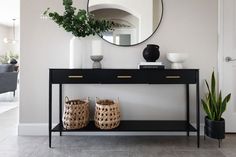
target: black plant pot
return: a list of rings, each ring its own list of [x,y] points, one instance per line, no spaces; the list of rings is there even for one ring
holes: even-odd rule
[[[17,60],[15,59],[11,59],[10,62],[10,64],[14,64],[13,65],[17,64]]]
[[[207,135],[208,137],[212,137],[211,138],[220,140],[225,138],[225,120],[223,118],[219,121],[213,121],[209,119],[207,118],[209,117],[205,117],[205,126],[204,131],[206,136]]]
[[[159,46],[158,45],[150,44],[143,50],[143,55],[144,59],[148,62],[156,62],[157,58],[158,60],[160,56]]]

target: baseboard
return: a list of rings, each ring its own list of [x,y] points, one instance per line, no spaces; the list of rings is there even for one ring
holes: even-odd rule
[[[18,126],[18,135],[23,136],[43,136],[48,135],[48,124],[46,123],[20,123]]]
[[[63,135],[71,135],[90,136],[186,136],[186,133],[184,132],[69,132],[64,132]],[[18,126],[18,135],[21,136],[47,136],[48,134],[48,124],[46,123],[20,123]],[[200,134],[203,135],[204,135],[203,128],[204,128],[204,124],[201,124],[201,130]],[[54,136],[58,136],[60,134],[56,133],[53,133]],[[194,133],[190,133],[190,135],[196,135],[196,133],[192,132]]]

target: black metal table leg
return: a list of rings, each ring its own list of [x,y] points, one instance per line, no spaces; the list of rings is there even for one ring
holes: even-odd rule
[[[196,83],[197,81],[196,88],[196,108],[197,106],[196,110],[196,114],[197,128],[197,145],[199,149],[200,145],[200,102],[199,87],[199,71],[197,71],[196,78],[197,78]]]
[[[50,81],[52,81],[50,79],[50,75],[49,77],[49,148],[51,148],[51,144],[52,132],[52,85]]]
[[[59,118],[60,132],[60,136],[62,136],[62,84],[60,84],[59,87]]]
[[[218,147],[221,148],[222,139],[218,139]]]
[[[189,108],[190,104],[189,97],[189,84],[186,84],[186,113],[187,127],[187,136],[189,136],[189,130],[190,130],[189,126],[190,122],[190,117],[189,119],[190,116],[190,112],[189,114],[190,111],[189,110],[190,106]]]

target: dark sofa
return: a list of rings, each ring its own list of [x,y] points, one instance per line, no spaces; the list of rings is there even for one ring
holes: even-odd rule
[[[15,91],[17,88],[17,82],[18,72],[14,71],[14,65],[10,64],[0,64],[0,94],[8,92],[13,92],[13,93],[15,97]]]

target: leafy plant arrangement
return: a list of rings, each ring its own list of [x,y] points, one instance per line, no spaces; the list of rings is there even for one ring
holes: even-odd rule
[[[47,9],[43,14],[44,16],[48,16],[56,23],[61,27],[63,27],[67,32],[71,32],[74,36],[79,37],[84,37],[97,34],[101,35],[101,33],[111,30],[112,30],[113,26],[114,26],[114,22],[105,20],[99,20],[95,19],[94,15],[90,13],[87,13],[87,11],[82,9],[77,10],[76,8],[72,6],[73,4],[73,0],[63,0],[63,5],[65,9],[63,16],[56,12],[49,12],[50,8]]]
[[[216,87],[216,81],[214,72],[213,71],[211,78],[211,87],[210,87],[208,82],[206,81],[205,80],[206,84],[208,91],[208,92],[205,98],[201,100],[202,102],[203,107],[208,117],[207,118],[213,121],[220,121],[222,117],[222,115],[225,111],[227,106],[227,104],[230,100],[231,96],[231,94],[228,94],[223,100],[222,96],[222,92],[217,92]]]
[[[0,63],[3,64],[7,64],[9,61],[9,57],[6,55],[0,55]]]
[[[19,59],[19,55],[18,54],[13,52],[14,51],[9,51],[8,56],[9,56],[9,60],[16,59],[14,60],[18,60]]]
[[[6,53],[5,54],[0,56],[0,63],[3,64],[8,64],[12,59],[16,60],[19,59],[19,55],[11,51]]]

